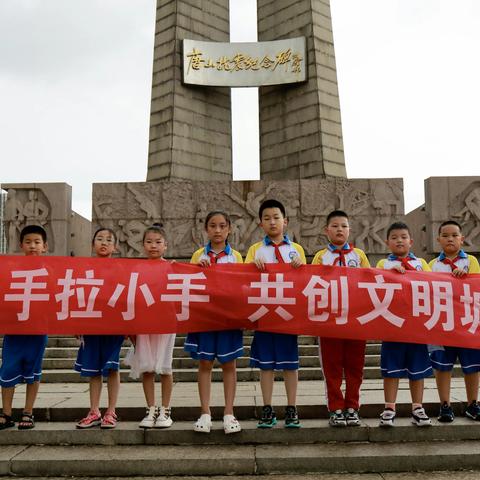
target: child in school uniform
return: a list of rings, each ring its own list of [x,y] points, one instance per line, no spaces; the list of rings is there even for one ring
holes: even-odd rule
[[[172,391],[173,387],[172,360],[176,334],[141,334],[131,337],[134,344],[134,350],[130,350],[124,362],[131,367],[130,377],[136,379],[141,376],[147,407],[146,415],[139,424],[139,428],[169,428],[173,423],[170,405]],[[165,262],[163,257],[167,247],[167,241],[165,232],[160,224],[154,224],[146,229],[143,236],[143,244],[146,256],[150,260]],[[161,384],[161,406],[157,408],[155,397],[155,374],[160,374]]]
[[[2,357],[2,364],[0,368],[0,382],[2,398],[2,412],[0,416],[0,430],[13,427],[15,423],[12,417],[12,406],[16,384],[26,383],[26,395],[24,408],[18,423],[18,430],[24,430],[31,429],[35,427],[33,410],[39,387],[42,371],[42,363],[48,335],[5,335],[3,340]],[[46,231],[39,225],[28,225],[21,230],[20,237],[20,248],[26,256],[35,256],[44,254],[48,249]]]
[[[412,401],[412,423],[418,427],[430,426],[431,422],[423,407],[424,379],[432,375],[432,370],[427,345],[401,342],[393,342],[383,341],[381,349],[381,370],[384,381],[385,408],[380,417],[380,427],[393,427],[396,414],[396,401],[400,378],[408,378]],[[386,244],[391,252],[387,258],[378,261],[377,268],[390,269],[403,274],[408,270],[417,271],[431,271],[424,259],[416,257],[410,250],[413,243],[408,226],[402,222],[397,222],[388,227]]]
[[[120,385],[119,362],[120,350],[124,339],[124,335],[82,335],[80,339],[80,346],[74,368],[81,376],[89,378],[90,401],[90,409],[86,417],[77,422],[76,427],[80,429],[85,429],[100,425],[102,429],[114,429],[117,423],[116,407]],[[92,242],[93,250],[97,257],[109,259],[116,250],[117,238],[115,232],[108,228],[100,227],[94,234]],[[102,418],[100,411],[100,400],[102,389],[102,376],[107,378],[108,406]]]
[[[211,378],[214,359],[218,360],[222,369],[225,403],[223,422],[224,433],[229,434],[241,431],[241,427],[233,412],[237,378],[236,373],[236,359],[243,355],[243,330],[227,330],[193,333],[187,335],[183,349],[189,353],[193,359],[199,360],[198,379],[198,385],[201,407],[201,415],[194,425],[194,432],[209,433],[212,426],[210,406]],[[237,263],[244,263],[241,254],[233,249],[228,242],[228,236],[231,230],[231,221],[229,215],[222,211],[211,211],[205,219],[205,227],[209,241],[206,246],[199,249],[192,255],[191,263],[207,268],[216,264]]]
[[[360,387],[363,380],[366,341],[362,340],[328,338],[320,337],[319,344],[320,362],[323,370],[326,392],[327,406],[329,413],[329,425],[335,427],[356,426],[360,425],[359,410]],[[350,230],[348,215],[340,210],[335,210],[328,215],[325,230],[329,243],[326,248],[317,252],[311,264],[335,265],[348,268],[370,267],[369,261],[363,251],[350,245],[348,241]],[[345,376],[345,397],[341,390],[343,376]]]
[[[454,421],[454,414],[450,402],[450,392],[452,369],[458,357],[464,376],[467,400],[467,407],[464,415],[469,419],[480,422],[480,407],[477,402],[479,385],[480,359],[480,349],[475,349],[460,347],[429,345],[430,357],[435,374],[440,403],[440,409],[437,421],[448,423]],[[442,249],[441,254],[429,263],[432,272],[447,272],[460,279],[469,274],[480,273],[480,267],[478,261],[475,257],[464,252],[462,248],[464,238],[460,224],[452,220],[448,220],[440,225],[437,239]]]
[[[283,374],[288,404],[285,411],[285,428],[297,428],[301,426],[298,415],[296,404],[296,398],[298,382],[298,372],[299,364],[297,335],[255,331],[251,349],[250,365],[260,369],[260,379],[263,401],[262,415],[257,425],[258,428],[271,428],[277,423],[276,414],[272,406],[274,375],[274,370],[282,370]],[[260,270],[264,270],[267,263],[289,263],[293,268],[297,268],[306,263],[305,254],[301,246],[291,241],[285,232],[288,222],[284,205],[279,201],[271,199],[263,201],[259,210],[260,225],[265,234],[264,239],[249,248],[246,258],[245,263],[254,262]]]

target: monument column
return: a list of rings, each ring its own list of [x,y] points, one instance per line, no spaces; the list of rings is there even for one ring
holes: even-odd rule
[[[231,151],[231,133],[230,88],[183,87],[181,80],[181,66],[182,62],[181,39],[188,38],[196,40],[229,41],[229,0],[211,0],[207,1],[189,0],[157,0],[150,126],[150,135],[147,180],[191,179],[198,180],[230,180],[232,176]]]
[[[308,63],[308,81],[300,86],[296,85],[289,88],[281,87],[260,87],[260,167],[262,179],[303,179],[329,176],[346,177],[334,48],[330,7],[329,0],[258,0],[258,37],[260,42],[302,36],[307,37]]]

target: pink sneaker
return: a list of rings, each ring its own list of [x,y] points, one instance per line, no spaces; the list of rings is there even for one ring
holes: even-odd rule
[[[101,416],[100,412],[92,412],[90,411],[86,417],[82,419],[76,424],[76,428],[83,429],[90,428],[96,426],[101,425]]]
[[[116,427],[117,421],[117,416],[114,412],[110,412],[106,411],[101,421],[101,428],[104,429],[111,429]]]

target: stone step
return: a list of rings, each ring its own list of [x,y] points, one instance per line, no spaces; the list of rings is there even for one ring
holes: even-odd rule
[[[35,429],[27,432],[12,428],[1,432],[0,445],[24,445],[33,444],[56,445],[230,445],[296,444],[366,442],[376,443],[391,442],[412,442],[457,441],[478,440],[480,436],[480,424],[463,418],[457,418],[454,423],[444,425],[432,419],[432,427],[415,427],[408,418],[397,418],[394,428],[379,428],[377,419],[363,419],[360,427],[333,428],[328,425],[328,421],[323,419],[302,419],[302,428],[296,429],[284,428],[283,421],[279,420],[278,425],[271,429],[258,429],[256,420],[241,420],[242,431],[237,434],[224,435],[221,417],[214,420],[210,434],[200,434],[193,431],[193,423],[189,421],[175,421],[170,429],[143,429],[138,427],[138,422],[130,422],[120,421],[115,429],[105,430],[95,427],[88,429],[76,429],[74,422],[37,422]]]
[[[74,347],[46,347],[44,358],[66,358],[75,359],[78,351],[78,345]],[[314,356],[318,357],[318,345],[299,345],[299,356]],[[173,356],[175,358],[190,358],[190,353],[183,350],[183,345],[181,346],[174,347]],[[367,345],[366,356],[367,357],[371,355],[379,356],[380,352],[380,345],[371,344],[373,345]],[[121,357],[123,358],[126,354],[130,346],[123,346],[121,350]],[[250,352],[250,345],[245,345],[244,348],[245,356],[248,356]],[[0,355],[2,350],[0,347]]]
[[[79,383],[89,381],[84,377],[82,377],[71,368],[61,369],[44,369],[42,376],[42,382],[47,383]],[[195,368],[173,368],[174,382],[197,382],[197,372]],[[303,367],[299,369],[299,380],[323,380],[322,372],[320,367]],[[239,382],[250,381],[259,381],[259,370],[246,367],[237,369],[237,378]],[[380,367],[376,366],[366,366],[364,370],[364,379],[381,379]],[[137,382],[140,381],[129,378],[129,369],[121,369],[120,372],[122,382]],[[214,368],[212,371],[212,381],[217,382],[222,381],[222,372],[220,368]],[[452,376],[457,379],[463,375],[460,367],[455,365]],[[282,372],[277,372],[275,378],[277,381],[282,379]],[[70,360],[70,367],[74,366]]]
[[[43,368],[44,372],[53,369],[69,369],[73,368],[75,358],[58,358],[46,357],[43,361]],[[187,369],[196,371],[198,367],[198,361],[190,358],[191,357],[186,357],[182,358],[174,358],[172,363],[173,369]],[[318,356],[300,356],[299,359],[301,368],[312,367],[320,368],[320,365]],[[368,367],[376,367],[378,370],[380,363],[380,357],[377,355],[365,356],[365,365]],[[237,368],[249,368],[249,357],[242,357],[237,359]]]
[[[388,430],[366,426],[357,428],[331,429],[318,423],[294,431],[278,428],[267,431],[259,431],[252,425],[244,424],[244,431],[238,434],[227,436],[221,431],[215,431],[208,435],[193,433],[187,425],[165,431],[141,431],[133,425],[111,431],[74,431],[72,427],[50,432],[38,425],[37,429],[29,432],[7,431],[0,436],[4,441],[10,437],[14,443],[2,445],[0,452],[0,474],[21,476],[119,476],[123,477],[155,475],[226,475],[293,474],[355,472],[401,472],[480,469],[480,444],[478,427],[473,430],[451,426],[437,426],[421,429],[403,424]]]

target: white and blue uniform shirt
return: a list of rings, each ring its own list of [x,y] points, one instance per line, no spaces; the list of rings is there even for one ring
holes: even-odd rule
[[[245,261],[245,263],[250,263],[257,259],[262,259],[266,263],[280,263],[276,257],[274,244],[268,236],[265,236],[261,242],[256,243],[249,248]],[[291,241],[287,235],[284,235],[282,243],[278,245],[279,251],[285,263],[289,263],[296,257],[300,257],[303,263],[306,263],[306,260],[304,250],[300,245]]]

